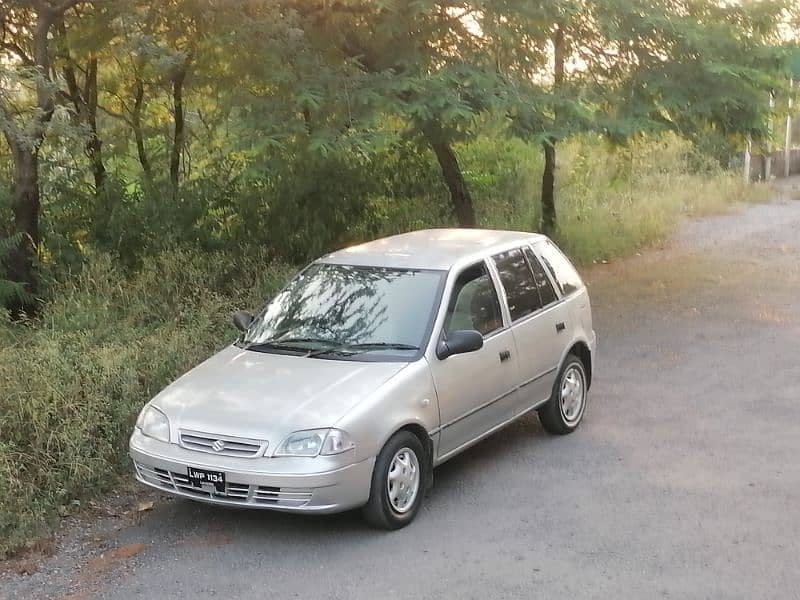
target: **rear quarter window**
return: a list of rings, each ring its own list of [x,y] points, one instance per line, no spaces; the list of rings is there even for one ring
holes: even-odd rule
[[[583,288],[584,286],[579,274],[571,263],[563,253],[551,242],[548,241],[535,246],[545,266],[552,276],[560,290],[563,296],[567,296]]]
[[[524,252],[533,272],[543,306],[547,306],[552,303],[557,301],[558,297],[539,259],[535,255],[530,247],[525,247]]]

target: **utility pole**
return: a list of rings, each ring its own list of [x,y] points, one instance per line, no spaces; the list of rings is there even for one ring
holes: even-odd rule
[[[773,119],[772,114],[774,107],[775,100],[772,92],[769,93],[769,103],[770,115],[768,123],[768,136],[766,145],[765,168],[765,181],[769,182],[771,178],[772,162],[772,147],[773,125]]]
[[[790,78],[789,84],[788,109],[786,119],[786,125],[784,151],[784,177],[789,177],[791,169],[791,155],[792,133],[792,119],[793,97],[793,78]]]
[[[743,172],[745,184],[749,184],[751,179],[750,177],[751,165],[752,140],[750,134],[748,134],[744,157],[744,172]]]

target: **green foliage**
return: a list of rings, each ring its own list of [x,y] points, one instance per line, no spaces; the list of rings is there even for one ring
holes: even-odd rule
[[[293,272],[258,252],[200,254],[175,249],[152,257],[141,271],[126,277],[108,256],[96,256],[78,273],[55,286],[40,323],[34,326],[0,322],[0,475],[6,484],[0,490],[0,555],[21,544],[55,514],[55,508],[114,487],[117,474],[125,464],[126,441],[139,408],[164,385],[235,337],[229,316],[236,308],[258,308]]]
[[[604,142],[590,138],[574,144],[567,144],[562,151],[559,193],[561,200],[561,210],[557,240],[569,255],[584,264],[623,257],[641,248],[665,241],[681,219],[728,211],[739,203],[767,200],[767,188],[745,185],[740,176],[721,169],[716,161],[699,153],[693,145],[673,136],[665,136],[657,139],[639,139],[616,151],[609,152]]]
[[[282,257],[292,262],[305,262],[334,248],[351,243],[350,224],[363,220],[367,207],[367,199],[376,192],[380,183],[364,158],[349,152],[334,153],[324,156],[310,150],[296,155],[276,169],[274,176],[262,186],[254,187],[263,195],[255,213],[247,216],[241,226],[246,236],[261,241],[277,249]]]
[[[587,135],[563,143],[557,165],[558,177],[557,193],[560,200],[559,228],[555,236],[572,258],[582,265],[617,258],[667,238],[681,218],[725,211],[740,202],[765,200],[766,188],[744,185],[740,176],[721,168],[718,162],[694,145],[673,135],[639,138],[618,149],[600,137]],[[540,221],[540,180],[543,162],[538,146],[518,140],[505,140],[502,144],[491,138],[481,138],[473,142],[458,146],[468,183],[474,189],[480,226],[536,232]],[[418,197],[409,212],[416,216],[411,228],[434,227],[453,223],[452,217],[442,218],[447,205],[440,195],[438,210],[431,210],[431,198]],[[385,236],[403,230],[403,212],[385,212],[384,226],[374,233]]]
[[[534,144],[597,132],[620,144],[642,132],[673,131],[696,142],[725,165],[746,134],[766,131],[766,91],[787,68],[776,49],[783,2],[731,3],[697,0],[681,6],[667,0],[560,0],[546,3],[481,1],[452,5],[431,0],[412,2],[253,0],[244,4],[231,0],[112,1],[71,7],[50,33],[46,74],[30,65],[34,42],[29,24],[38,19],[36,6],[14,0],[3,14],[0,68],[9,90],[0,95],[0,124],[8,139],[26,145],[40,143],[39,186],[42,192],[43,263],[75,269],[88,251],[109,252],[128,268],[138,267],[148,254],[179,243],[215,250],[253,240],[267,246],[272,255],[295,262],[382,228],[374,213],[389,210],[408,225],[421,220],[402,198],[425,196],[425,215],[450,218],[439,166],[424,147],[428,144],[504,146],[512,135]],[[479,216],[487,182],[468,164],[466,176]],[[184,136],[176,140],[176,82],[180,73]],[[426,189],[415,195],[396,187],[398,176],[425,182]],[[535,193],[532,177],[521,172],[526,196]],[[96,95],[89,84],[92,60],[96,68]],[[555,53],[566,60],[563,73],[556,67]],[[0,164],[11,165],[12,155],[0,154]],[[104,168],[104,183],[98,184],[98,164]],[[540,163],[529,156],[524,165]]]
[[[3,277],[3,263],[14,249],[17,248],[23,239],[21,232],[5,238],[0,237],[0,307],[4,306],[13,301],[24,303],[32,300],[31,296],[26,290],[24,284],[14,281],[8,279]]]

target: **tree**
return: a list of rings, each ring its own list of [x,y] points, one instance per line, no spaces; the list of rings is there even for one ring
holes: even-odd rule
[[[772,85],[778,64],[768,47],[785,2],[721,3],[711,0],[694,0],[678,3],[667,0],[556,0],[543,5],[511,0],[501,4],[495,17],[497,36],[516,40],[519,50],[507,54],[502,69],[519,80],[537,106],[519,107],[513,116],[515,132],[530,139],[542,140],[545,166],[542,178],[542,229],[550,233],[556,228],[555,175],[557,142],[577,132],[599,132],[618,144],[642,132],[674,131],[690,139],[710,126],[727,136],[764,134],[767,108],[763,100]]]
[[[135,2],[129,10],[132,17],[137,21],[138,37],[132,67],[134,74],[134,98],[130,122],[137,134],[137,149],[143,170],[150,178],[151,168],[145,152],[141,129],[141,112],[144,99],[144,86],[141,73],[145,60],[154,63],[156,75],[168,91],[172,121],[168,158],[168,172],[172,200],[176,201],[179,191],[182,161],[187,142],[185,90],[198,52],[198,45],[202,43],[205,33],[204,29],[205,13],[215,10],[214,4],[201,0],[172,0],[155,5],[151,2]]]
[[[63,93],[53,75],[52,64],[54,51],[52,38],[68,12],[92,0],[37,0],[30,2],[19,0],[7,0],[0,9],[0,59],[10,63],[1,76],[7,83],[0,91],[0,127],[11,151],[14,167],[12,198],[13,223],[12,234],[20,234],[20,241],[8,255],[5,262],[11,280],[25,285],[26,297],[31,298],[38,288],[35,266],[40,239],[39,223],[40,201],[39,176],[39,152],[55,109],[58,94]],[[31,301],[21,301],[18,294],[9,306],[13,312],[34,313],[37,306]]]
[[[555,1],[544,4],[523,2],[511,1],[492,7],[482,18],[483,29],[491,36],[496,49],[498,69],[517,91],[518,104],[510,109],[513,133],[541,144],[544,157],[541,191],[541,230],[552,234],[556,226],[555,185],[556,147],[559,140],[588,126],[582,118],[584,95],[579,82],[569,77],[567,63],[578,45],[592,42],[578,23],[585,17],[586,3],[582,1]]]
[[[764,131],[766,91],[775,85],[778,1],[736,4],[705,0],[500,0],[399,2],[388,0],[193,0],[4,0],[0,8],[0,120],[6,169],[12,165],[12,221],[2,232],[15,248],[2,257],[8,276],[36,294],[36,256],[55,256],[39,229],[39,213],[59,217],[42,221],[44,227],[60,227],[57,237],[81,256],[91,246],[125,255],[149,244],[197,243],[201,228],[209,245],[234,235],[265,240],[312,223],[314,230],[336,229],[334,237],[319,236],[319,251],[348,240],[347,225],[376,198],[402,201],[405,191],[393,196],[391,178],[365,173],[380,163],[401,171],[411,158],[425,179],[412,193],[437,201],[441,190],[460,226],[473,227],[479,220],[460,149],[477,137],[519,136],[541,148],[544,166],[541,182],[541,229],[557,230],[557,161],[561,141],[584,133],[601,134],[618,145],[641,133],[669,131],[697,140],[709,131],[730,140]],[[285,244],[294,260],[310,246],[301,234]],[[15,302],[15,310],[32,310],[33,303]],[[77,136],[59,136],[69,122]],[[342,176],[335,186],[326,183],[339,172]]]
[[[373,112],[364,111],[365,121],[380,115],[400,117],[402,129],[398,132],[428,146],[436,157],[458,222],[463,227],[474,227],[477,222],[473,201],[453,145],[475,136],[488,116],[501,110],[508,92],[485,48],[486,41],[477,30],[474,17],[485,9],[481,3],[453,3],[428,0],[411,3],[378,3],[362,0],[335,2],[291,2],[286,3],[302,15],[303,28],[320,53],[358,67],[365,75],[354,95],[360,106],[369,107]]]

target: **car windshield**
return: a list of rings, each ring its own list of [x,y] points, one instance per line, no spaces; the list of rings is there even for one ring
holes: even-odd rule
[[[369,356],[408,358],[415,356],[424,343],[444,273],[440,271],[324,264],[313,264],[300,273],[267,306],[253,322],[241,341],[247,348],[264,351],[285,350],[305,352],[311,357],[338,356]]]

